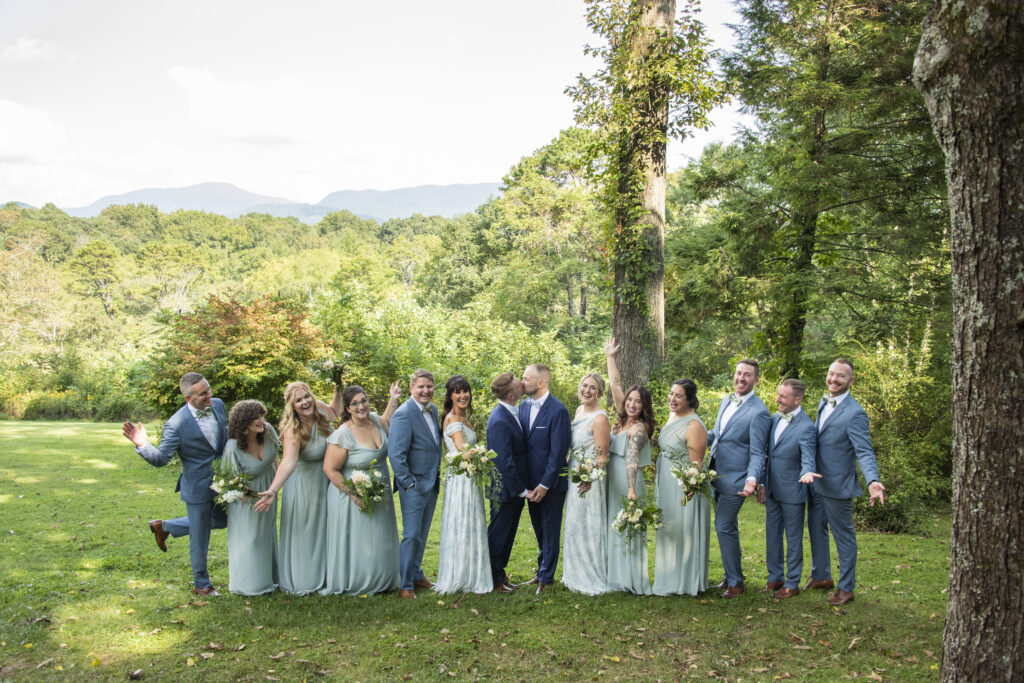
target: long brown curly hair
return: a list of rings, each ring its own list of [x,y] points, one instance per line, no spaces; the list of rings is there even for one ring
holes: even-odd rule
[[[256,419],[266,415],[266,408],[259,400],[247,399],[238,402],[231,409],[228,416],[228,438],[233,439],[243,448],[247,440],[248,426]],[[257,436],[257,442],[263,445],[265,432],[259,432]]]
[[[618,425],[623,426],[627,423],[628,418],[625,408],[625,402],[631,393],[635,391],[639,394],[642,406],[639,419],[645,426],[648,438],[652,437],[657,425],[653,409],[653,402],[651,393],[645,386],[637,384],[630,387],[624,394],[623,405],[621,410],[617,411],[617,421]]]
[[[312,427],[302,422],[295,411],[294,404],[295,397],[303,392],[309,392],[313,397],[315,404],[317,400],[307,383],[296,381],[287,385],[284,394],[285,405],[278,428],[282,438],[294,433],[298,441],[298,446],[300,450],[307,445],[312,435]],[[325,437],[329,436],[331,432],[331,424],[327,417],[317,408],[314,412],[314,425],[321,435]]]

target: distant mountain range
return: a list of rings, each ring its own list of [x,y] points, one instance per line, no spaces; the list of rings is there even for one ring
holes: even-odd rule
[[[419,214],[449,217],[473,211],[491,197],[499,194],[499,183],[486,183],[420,186],[390,190],[345,190],[331,193],[315,204],[302,203],[288,199],[253,193],[227,183],[204,183],[182,188],[150,188],[104,197],[88,206],[64,209],[70,216],[93,217],[110,205],[142,204],[153,205],[166,214],[180,209],[205,211],[231,217],[252,213],[264,213],[281,217],[293,216],[307,223],[315,223],[332,211],[347,210],[361,217],[380,221]]]

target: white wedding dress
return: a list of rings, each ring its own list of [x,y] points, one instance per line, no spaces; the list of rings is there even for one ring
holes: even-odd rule
[[[484,499],[480,488],[467,476],[450,473],[446,476],[440,537],[438,578],[434,590],[442,594],[462,592],[487,593],[493,589],[493,584],[487,535],[487,522],[484,510]],[[477,443],[476,433],[465,424],[455,421],[445,429],[444,438],[449,454],[457,451],[451,435],[460,430],[467,448]]]

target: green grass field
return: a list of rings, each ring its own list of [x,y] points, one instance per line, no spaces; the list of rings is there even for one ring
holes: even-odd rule
[[[728,602],[712,591],[700,597],[658,598],[615,594],[592,598],[573,594],[557,584],[539,599],[525,589],[513,594],[438,598],[425,591],[413,602],[389,594],[360,598],[272,595],[256,598],[228,595],[226,532],[213,532],[209,572],[223,596],[209,601],[193,599],[186,539],[171,539],[168,554],[158,552],[146,521],[184,514],[184,506],[173,491],[178,468],[153,468],[136,455],[115,424],[0,422],[0,679],[128,679],[136,670],[143,680],[301,680],[325,677],[359,680],[642,680],[713,679],[737,681],[872,679],[879,680],[937,680],[948,577],[949,515],[934,516],[924,537],[860,533],[857,599],[841,611],[828,606],[819,590],[777,603],[758,593],[764,582],[763,507],[748,501],[740,515],[748,593]],[[536,546],[525,513],[513,555],[513,580],[530,577]],[[428,574],[436,572],[440,503],[424,565]],[[713,533],[710,576],[716,580],[722,572]],[[805,549],[805,577],[809,570],[809,550]]]

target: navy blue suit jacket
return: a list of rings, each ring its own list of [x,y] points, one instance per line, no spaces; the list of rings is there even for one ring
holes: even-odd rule
[[[216,446],[211,446],[202,432],[197,421],[192,415],[187,404],[183,406],[168,419],[164,426],[162,439],[158,447],[148,444],[142,448],[136,448],[137,452],[152,465],[159,467],[166,465],[177,454],[182,464],[182,471],[175,490],[180,492],[181,500],[187,503],[209,503],[216,495],[210,488],[213,476],[212,462],[222,455],[227,439],[227,423],[224,402],[214,397],[211,405],[217,424]]]
[[[567,465],[568,452],[571,446],[571,421],[567,410],[564,405],[549,393],[534,421],[532,430],[529,426],[529,414],[532,407],[525,401],[520,404],[519,411],[520,423],[526,436],[526,446],[528,469],[528,488],[535,488],[538,484],[542,485],[550,492],[565,492],[567,488],[567,477],[561,476]]]
[[[525,435],[517,420],[508,409],[499,403],[492,411],[488,419],[486,435],[486,446],[496,452],[495,462],[501,476],[501,488],[499,492],[499,501],[504,502],[518,498],[523,491],[528,489],[527,482],[528,476],[526,458],[526,444]]]
[[[801,409],[793,418],[780,437],[779,442],[775,443],[775,431],[782,418],[778,412],[773,417],[768,437],[768,453],[766,483],[766,494],[782,502],[796,504],[806,502],[808,494],[807,485],[800,483],[799,478],[806,473],[815,472],[815,464],[817,435],[814,423]]]

